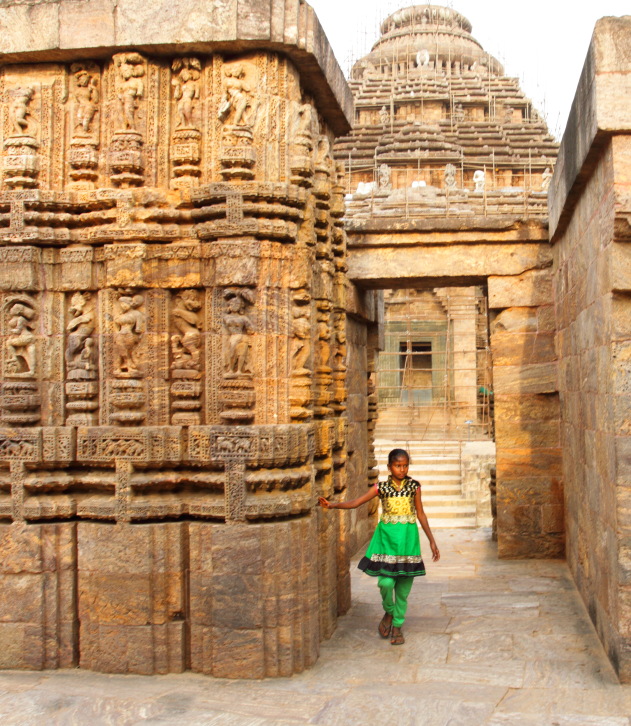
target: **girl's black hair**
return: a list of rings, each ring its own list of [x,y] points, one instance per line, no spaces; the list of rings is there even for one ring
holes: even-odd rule
[[[397,448],[390,451],[388,457],[388,465],[391,465],[395,460],[399,458],[404,457],[410,462],[410,457],[407,451],[403,449]]]

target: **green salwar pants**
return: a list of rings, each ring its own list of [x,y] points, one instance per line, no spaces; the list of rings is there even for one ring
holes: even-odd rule
[[[407,602],[408,596],[411,590],[414,578],[405,576],[392,577],[380,576],[378,579],[378,584],[381,594],[384,611],[393,617],[392,623],[394,627],[400,627],[403,625],[407,608]]]

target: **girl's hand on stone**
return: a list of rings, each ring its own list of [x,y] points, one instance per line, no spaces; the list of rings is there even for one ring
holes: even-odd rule
[[[319,496],[318,501],[320,505],[321,506],[326,509],[330,509],[334,508],[332,503],[331,503],[326,499],[324,497],[320,497]]]

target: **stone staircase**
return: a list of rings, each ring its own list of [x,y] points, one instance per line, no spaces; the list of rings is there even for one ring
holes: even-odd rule
[[[431,528],[476,527],[476,501],[464,498],[462,494],[460,467],[460,442],[451,440],[406,441],[399,437],[397,441],[384,438],[375,439],[375,452],[379,466],[379,475],[380,481],[388,477],[387,455],[394,448],[404,448],[409,451],[411,458],[409,475],[421,483],[423,504]]]

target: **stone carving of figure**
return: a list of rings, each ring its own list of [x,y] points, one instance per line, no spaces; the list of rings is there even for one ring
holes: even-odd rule
[[[250,362],[250,353],[251,345],[249,337],[254,331],[254,327],[250,318],[246,313],[247,306],[253,304],[255,299],[254,292],[245,288],[228,288],[223,295],[228,303],[223,318],[223,323],[226,339],[224,354],[224,370],[226,378],[236,378],[251,375]]]
[[[390,120],[390,114],[386,106],[384,104],[379,111],[379,116],[380,122],[382,126],[387,126]]]
[[[310,341],[311,333],[311,327],[309,319],[309,310],[308,306],[295,306],[293,313],[292,334],[293,334],[291,355],[292,363],[292,376],[302,376],[310,374],[312,372],[305,367],[311,352],[311,345]]]
[[[330,142],[327,136],[323,135],[319,137],[317,149],[316,162],[316,166],[326,166],[330,159]]]
[[[546,167],[542,174],[541,181],[541,190],[547,192],[549,188],[551,180],[553,175],[550,167]]]
[[[308,135],[311,133],[312,117],[312,106],[308,103],[300,104],[297,114],[297,118],[295,126],[295,135]]]
[[[8,329],[8,336],[6,342],[7,359],[6,357],[7,369],[10,373],[29,377],[35,375],[36,343],[33,319],[35,315],[35,309],[22,302],[17,302],[9,308]]]
[[[227,66],[224,70],[224,93],[220,105],[218,115],[220,121],[225,122],[232,112],[233,116],[232,122],[234,126],[245,125],[249,125],[249,119],[246,115],[246,111],[252,106],[251,97],[251,90],[249,84],[244,80],[245,76],[245,70],[241,64],[237,64],[233,66]]]
[[[80,63],[76,63],[71,66],[71,71],[74,76],[74,97],[76,105],[75,110],[75,129],[81,129],[84,134],[89,134],[92,122],[98,110],[98,106],[100,99],[100,95],[98,87],[98,78],[88,70],[84,64]]]
[[[137,53],[127,53],[116,56],[116,64],[118,68],[117,81],[117,95],[119,103],[120,123],[125,130],[135,130],[136,118],[136,112],[138,108],[138,103],[144,96],[144,83],[142,79],[145,74],[144,59]]]
[[[456,186],[456,167],[452,164],[447,164],[445,168],[444,175],[444,181],[446,189],[454,189]]]
[[[177,102],[178,118],[177,128],[196,128],[193,120],[196,102],[200,96],[200,87],[199,80],[201,76],[201,62],[196,58],[180,58],[173,61],[172,70],[175,75],[172,81],[174,88],[174,97]]]
[[[328,324],[325,320],[320,320],[317,325],[317,362],[318,370],[330,371],[329,365],[331,348],[330,344],[331,334]]]
[[[29,109],[29,105],[34,96],[34,89],[30,87],[25,87],[16,89],[12,92],[13,100],[11,107],[11,115],[13,123],[14,132],[19,135],[26,134],[29,126],[29,119],[32,115]]]
[[[454,122],[458,123],[462,123],[465,118],[465,114],[464,109],[461,103],[455,103],[453,110],[453,116]]]
[[[514,110],[511,106],[507,106],[504,110],[504,123],[512,123]]]
[[[386,164],[381,164],[379,168],[379,188],[387,190],[391,189],[391,168]]]
[[[475,170],[473,177],[473,181],[475,186],[474,191],[479,192],[483,192],[485,189],[485,185],[486,175],[484,170]]]
[[[65,357],[67,370],[79,369],[96,370],[95,353],[95,343],[92,337],[95,329],[95,315],[94,308],[87,294],[77,292],[72,297],[69,312],[72,317],[66,327],[67,339]]]
[[[115,374],[124,377],[141,377],[140,362],[138,358],[140,344],[142,335],[145,331],[145,315],[140,309],[144,301],[142,295],[133,295],[123,294],[118,299],[118,304],[121,312],[115,317],[114,321],[118,329],[114,336],[114,362]]]
[[[429,67],[430,58],[429,51],[426,49],[420,49],[416,55],[416,59],[417,67]]]
[[[346,370],[346,365],[347,341],[345,328],[342,320],[342,324],[336,326],[335,331],[335,338],[336,344],[334,353],[335,365],[335,370]]]
[[[171,336],[171,346],[173,357],[172,369],[185,369],[200,370],[201,342],[201,319],[200,312],[202,305],[198,291],[188,289],[178,294],[172,311],[173,324],[178,333]]]

